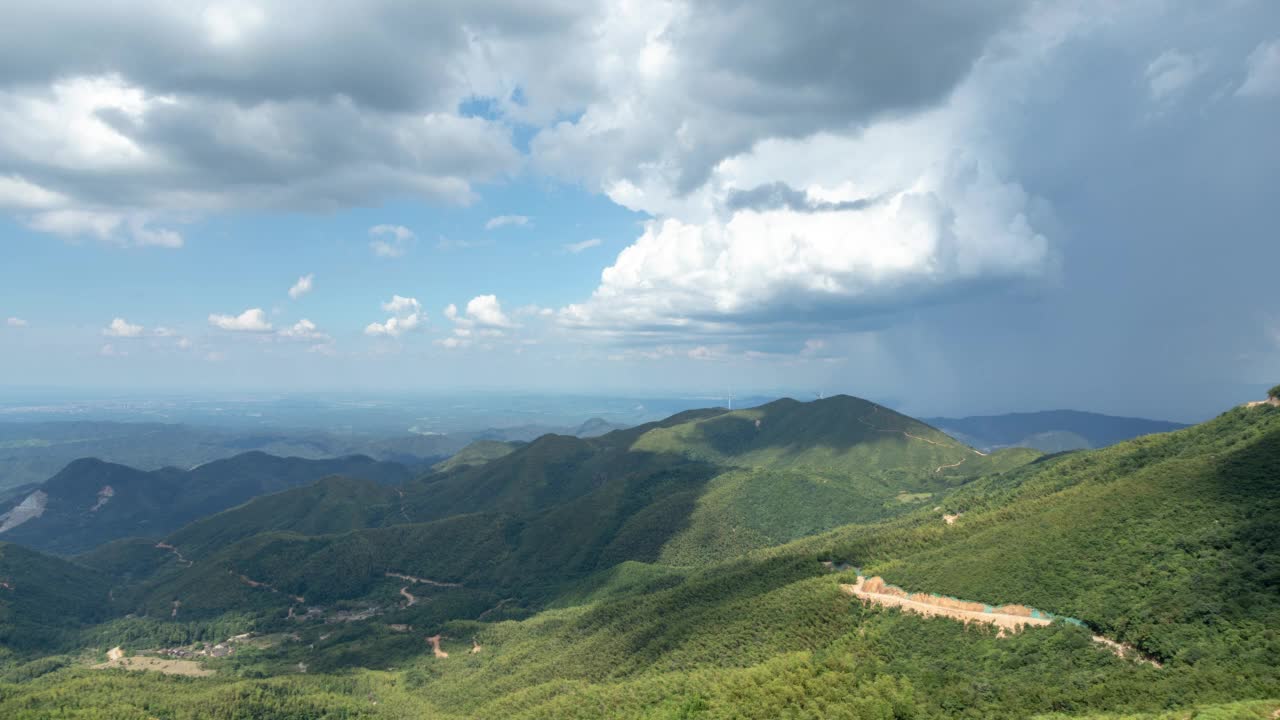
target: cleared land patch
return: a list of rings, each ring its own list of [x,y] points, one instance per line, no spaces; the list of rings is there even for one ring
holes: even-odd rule
[[[151,671],[171,675],[200,677],[214,675],[214,671],[206,668],[199,662],[191,660],[175,659],[146,656],[135,656],[129,657],[115,656],[105,662],[90,667],[98,670],[114,668],[135,671]]]
[[[928,617],[944,617],[965,623],[974,622],[998,626],[1002,637],[1006,631],[1018,632],[1027,627],[1047,626],[1056,620],[1080,624],[1078,620],[1059,618],[1027,606],[1013,604],[998,606],[925,593],[909,593],[901,588],[887,584],[881,577],[867,577],[859,575],[855,584],[840,584],[841,590],[862,600],[887,607],[898,607],[905,611]],[[1094,634],[1091,639],[1121,658],[1142,661],[1157,667],[1162,667],[1156,660],[1143,657],[1137,648]]]

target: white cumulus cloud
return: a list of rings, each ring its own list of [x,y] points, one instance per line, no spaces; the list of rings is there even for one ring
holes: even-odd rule
[[[511,327],[512,323],[502,310],[500,302],[494,294],[476,296],[468,302],[466,310],[467,316],[481,326],[501,328]]]
[[[6,325],[11,328],[26,328],[29,324],[27,320],[17,317],[11,317],[13,316],[7,318]]]
[[[452,321],[460,328],[468,328],[477,327],[494,329],[511,328],[514,324],[501,308],[501,303],[494,294],[475,296],[467,304],[464,311],[459,311],[456,305],[452,303],[445,307],[443,312],[446,318]]]
[[[273,329],[271,324],[268,320],[265,312],[260,308],[250,308],[236,316],[224,314],[210,314],[208,318],[209,324],[223,330],[238,332],[262,333],[269,332]]]
[[[809,212],[788,208],[740,209],[696,223],[670,218],[650,222],[642,235],[603,271],[600,285],[588,301],[564,308],[560,319],[570,325],[623,329],[667,328],[728,329],[742,324],[781,323],[802,315],[835,314],[849,319],[907,303],[918,302],[974,282],[1040,277],[1052,260],[1048,239],[1033,226],[1027,212],[1028,196],[1019,185],[1002,180],[983,164],[943,159],[942,164],[925,166],[909,188],[857,209]],[[830,198],[849,191],[816,185],[814,190]]]
[[[331,341],[332,338],[327,334],[320,331],[315,323],[308,319],[304,318],[293,325],[279,331],[279,335],[284,338],[292,340],[303,340],[323,343]]]
[[[124,318],[115,317],[107,327],[103,329],[102,334],[109,337],[130,338],[138,337],[142,335],[144,331],[143,326],[129,323]]]
[[[288,290],[288,294],[291,299],[297,299],[310,292],[313,286],[314,274],[307,274],[300,277]]]
[[[450,349],[470,346],[475,339],[493,339],[505,336],[507,331],[518,327],[502,309],[501,304],[496,295],[489,294],[473,297],[461,312],[456,305],[451,303],[444,308],[443,315],[454,324],[451,337],[436,342],[443,346]],[[540,315],[543,309],[530,306],[516,311],[521,314]]]
[[[383,322],[374,322],[367,325],[364,331],[368,336],[384,336],[396,338],[419,327],[426,318],[426,314],[422,310],[420,302],[416,298],[393,295],[389,301],[381,304],[383,310],[393,315]]]

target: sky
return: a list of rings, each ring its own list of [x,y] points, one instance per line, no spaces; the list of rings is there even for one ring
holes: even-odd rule
[[[474,388],[615,393],[850,392],[922,415],[1072,408],[1185,420],[1206,418],[1280,381],[1280,236],[1274,223],[1280,171],[1280,3],[1258,0],[1211,3],[981,0],[959,3],[498,0],[159,3],[148,0],[96,3],[50,1],[8,14],[0,32],[0,388],[409,392]]]

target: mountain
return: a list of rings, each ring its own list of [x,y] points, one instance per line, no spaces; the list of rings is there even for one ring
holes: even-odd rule
[[[597,417],[589,419],[581,424],[572,434],[581,437],[596,437],[617,430],[627,429],[628,425],[610,422],[600,418]]]
[[[154,573],[138,602],[154,611],[177,598],[189,614],[223,610],[219,586],[232,598],[245,594],[235,579],[241,574],[272,585],[280,593],[253,601],[284,603],[288,595],[333,602],[383,592],[388,572],[428,577],[536,605],[591,574],[629,560],[702,565],[854,522],[896,516],[942,497],[977,474],[1008,469],[1033,460],[1038,454],[1021,449],[987,457],[905,416],[856,398],[837,397],[811,403],[782,400],[754,409],[698,411],[588,439],[549,434],[482,464],[444,464],[439,471],[391,490],[340,479],[264,497],[190,525],[164,541],[195,568],[173,562],[165,551],[113,545],[83,558],[90,565],[140,577]]]
[[[12,498],[0,507],[0,538],[52,553],[73,554],[115,539],[132,536],[159,538],[187,523],[262,495],[310,483],[328,475],[345,475],[396,484],[404,483],[413,474],[402,464],[379,462],[360,455],[328,460],[280,458],[256,451],[202,465],[189,471],[169,468],[146,472],[96,459],[77,460],[21,498]]]
[[[75,421],[23,423],[0,422],[0,498],[12,487],[41,483],[78,458],[93,457],[143,470],[153,470],[169,467],[189,468],[253,450],[279,456],[324,459],[359,454],[381,460],[414,466],[427,465],[444,460],[476,440],[527,442],[546,433],[592,436],[623,427],[594,417],[576,428],[536,424],[455,432],[391,436],[333,433],[302,429],[252,429],[238,430],[182,424]]]
[[[143,470],[156,470],[168,467],[187,468],[257,450],[273,455],[316,459],[365,454],[378,459],[417,463],[438,461],[466,445],[468,439],[418,436],[378,440],[360,436],[343,436],[314,431],[254,430],[238,431],[178,424],[87,421],[0,423],[0,488],[42,483],[79,458],[95,458]]]
[[[1239,407],[1193,428],[1136,438],[1104,449],[1041,457],[1022,449],[983,456],[926,425],[854,397],[807,403],[784,401],[745,411],[706,410],[589,439],[547,435],[487,463],[432,473],[396,487],[336,478],[258,498],[172,533],[165,543],[118,541],[82,557],[85,594],[102,590],[93,579],[112,574],[115,619],[81,629],[81,647],[145,649],[248,632],[253,637],[228,657],[206,661],[219,678],[175,678],[56,665],[20,670],[22,682],[0,681],[0,713],[196,716],[214,706],[267,717],[618,718],[898,718],[1159,717],[1268,717],[1280,704],[1280,406]],[[985,622],[1012,618],[1033,625],[1019,631]],[[678,540],[698,527],[719,529],[687,544]]]
[[[1099,448],[1144,435],[1168,432],[1188,426],[1180,423],[1114,416],[1070,410],[1051,411],[957,418],[926,418],[924,421],[965,442],[986,451],[1006,447],[1028,447],[1051,453],[1078,449]]]

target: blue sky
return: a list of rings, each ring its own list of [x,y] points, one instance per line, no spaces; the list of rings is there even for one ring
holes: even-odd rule
[[[305,11],[290,1],[223,0],[190,7],[138,0],[102,7],[60,0],[22,14],[0,31],[0,386],[131,390],[434,390],[472,387],[585,392],[851,392],[925,415],[1073,408],[1196,420],[1254,395],[1280,378],[1280,252],[1272,207],[1280,176],[1280,5],[1259,0],[1214,4],[989,1],[911,6],[689,2],[338,2]]]
[[[355,208],[332,213],[236,213],[208,218],[183,227],[184,245],[179,251],[121,247],[89,241],[56,242],[9,219],[2,228],[8,262],[0,269],[5,310],[38,325],[69,328],[86,324],[95,333],[118,315],[147,326],[187,326],[187,332],[203,332],[209,312],[239,312],[251,306],[280,311],[280,322],[312,314],[324,317],[335,330],[344,327],[358,335],[392,293],[417,297],[435,318],[444,306],[498,290],[512,307],[540,303],[555,307],[589,295],[602,269],[637,232],[641,216],[573,186],[513,182],[481,188],[483,199],[470,207],[453,207],[401,201],[374,208]],[[415,235],[399,257],[378,257],[372,250],[369,228],[386,224],[409,228]],[[286,293],[299,277],[314,274],[314,291],[294,301]],[[526,223],[486,229],[486,222],[501,216],[524,216]],[[565,246],[597,239],[601,244],[572,253]],[[87,319],[86,305],[99,307],[104,318]]]

